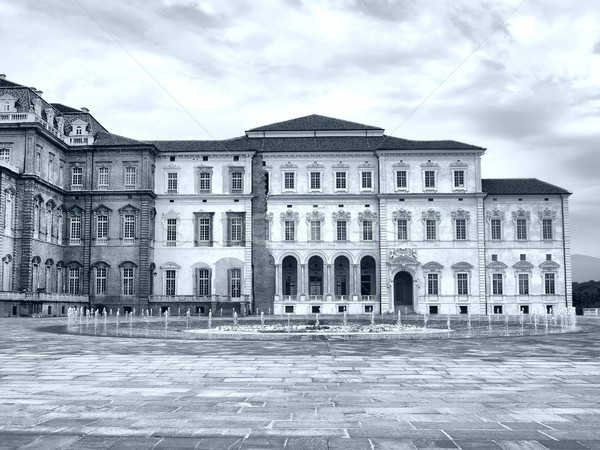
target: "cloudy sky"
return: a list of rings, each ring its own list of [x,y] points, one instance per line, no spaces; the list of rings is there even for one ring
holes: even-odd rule
[[[314,113],[380,126],[389,134],[410,139],[454,139],[488,148],[483,160],[484,177],[536,177],[572,190],[571,208],[573,252],[600,257],[600,2],[543,0],[234,0],[230,1],[172,0],[43,0],[0,0],[2,62],[0,70],[9,80],[42,89],[47,100],[89,109],[111,132],[139,139],[218,139],[238,136],[249,128]]]

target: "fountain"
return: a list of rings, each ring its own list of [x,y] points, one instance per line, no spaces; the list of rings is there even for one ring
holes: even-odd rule
[[[347,314],[347,312],[344,308],[343,315],[343,327],[346,328],[348,327]]]
[[[400,308],[399,310],[398,308],[398,312],[396,325],[398,328],[402,327],[401,312]]]
[[[448,314],[447,317],[447,330],[450,331],[451,331],[451,321],[450,314]]]
[[[265,324],[264,313],[265,312],[261,312],[260,315],[260,319],[261,325],[263,328]]]
[[[316,329],[320,328],[319,327],[319,313],[316,313],[315,328]]]
[[[424,313],[423,316],[423,329],[425,330],[427,327],[428,318],[426,313]]]
[[[209,310],[208,319],[208,328],[211,329],[212,329],[212,310]]]
[[[233,316],[233,324],[236,329],[238,325],[238,315],[236,311],[234,311]]]

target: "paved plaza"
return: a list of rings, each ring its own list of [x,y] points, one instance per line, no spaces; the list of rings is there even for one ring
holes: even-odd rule
[[[581,333],[481,339],[354,341],[323,339],[288,342],[183,341],[76,336],[49,332],[42,328],[65,323],[66,319],[0,319],[0,449],[151,449],[253,449],[276,448],[301,449],[402,449],[445,448],[476,449],[600,449],[600,320],[580,319]]]

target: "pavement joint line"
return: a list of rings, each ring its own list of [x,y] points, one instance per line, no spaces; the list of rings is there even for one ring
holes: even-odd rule
[[[553,437],[554,436],[549,435],[546,433],[540,430],[538,430],[536,431],[543,435],[553,440],[554,441],[558,441],[560,440]]]

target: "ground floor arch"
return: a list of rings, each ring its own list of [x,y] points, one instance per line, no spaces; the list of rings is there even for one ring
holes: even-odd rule
[[[394,303],[394,309],[401,309],[409,307],[412,308],[414,303],[414,281],[413,277],[409,272],[403,271],[398,271],[394,277],[393,287]]]

